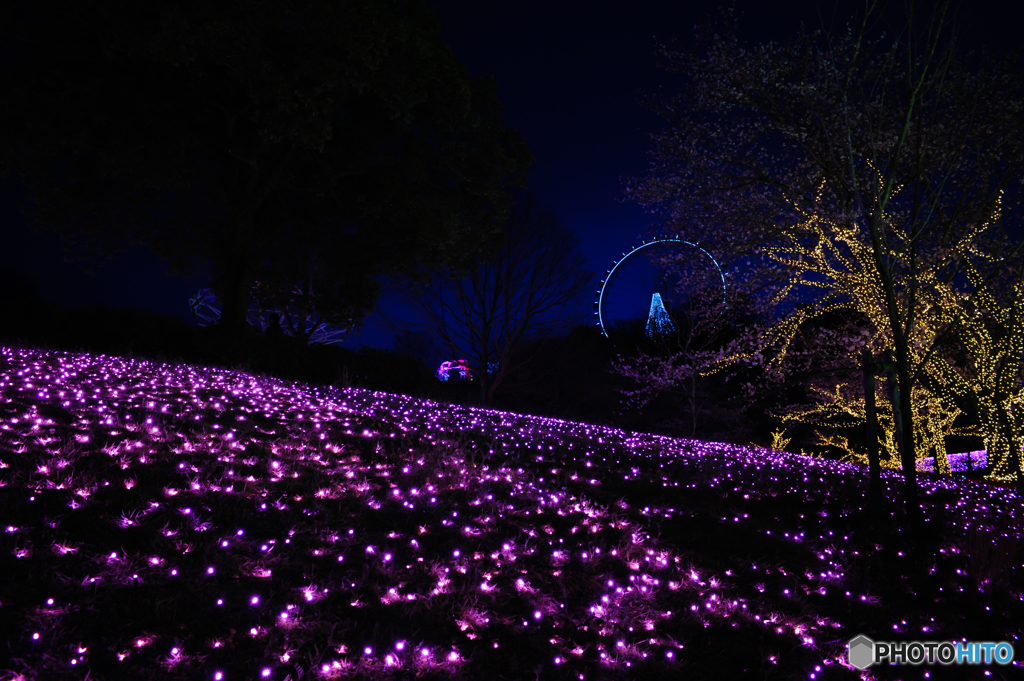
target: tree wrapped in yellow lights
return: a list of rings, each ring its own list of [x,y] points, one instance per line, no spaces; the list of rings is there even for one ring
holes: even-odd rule
[[[1024,350],[1024,285],[1019,276],[1007,293],[1008,304],[1001,304],[997,299],[992,280],[987,280],[964,253],[961,265],[972,285],[969,294],[960,293],[948,284],[938,287],[945,306],[950,311],[951,323],[966,352],[966,367],[956,367],[941,356],[934,357],[928,367],[932,385],[947,398],[967,399],[978,412],[978,427],[988,453],[989,478],[1001,482],[1016,480],[1018,490],[1024,492],[1024,475],[1021,461],[1024,444],[1024,381],[1022,377],[1022,354]]]
[[[962,413],[954,403],[939,397],[918,385],[911,396],[920,416],[913,422],[916,462],[934,455],[936,472],[942,475],[949,475],[951,471],[945,444],[946,436],[970,434],[969,430],[953,426]],[[811,388],[819,402],[808,407],[794,410],[780,416],[785,423],[798,422],[830,427],[843,420],[861,425],[866,421],[865,400],[862,393],[856,393],[847,384],[836,385],[832,392],[816,387]],[[879,429],[879,443],[881,447],[880,466],[890,470],[900,470],[901,462],[891,401],[882,395],[888,386],[879,383],[876,391],[877,417]],[[830,432],[818,432],[819,444],[839,451],[844,459],[868,465],[868,455],[851,444],[848,437]]]
[[[793,202],[793,209],[802,218],[799,224],[781,237],[782,244],[765,250],[769,257],[789,269],[792,275],[774,297],[773,306],[804,297],[807,288],[818,293],[813,304],[799,307],[784,318],[765,342],[777,345],[774,361],[777,368],[785,359],[789,347],[801,326],[815,316],[845,310],[861,314],[871,327],[865,341],[872,355],[894,347],[883,281],[876,266],[874,252],[855,221],[828,217],[820,200],[824,185],[809,209]],[[950,391],[935,391],[932,381],[918,381],[930,362],[935,360],[937,343],[948,333],[952,319],[958,315],[955,286],[941,278],[948,275],[955,251],[931,254],[929,268],[917,268],[913,297],[897,295],[895,301],[900,317],[914,321],[906,330],[914,418],[911,423],[915,470],[919,460],[934,455],[938,473],[950,473],[944,438],[967,433],[953,424],[962,413]],[[825,387],[810,386],[817,403],[782,414],[783,420],[825,426],[843,422],[862,423],[866,420],[864,392],[846,384]],[[881,457],[881,466],[892,469],[905,468],[901,455],[893,411],[892,377],[876,386],[880,443],[885,456]],[[819,432],[820,444],[841,450],[850,459],[867,462],[867,454],[855,450],[846,436]],[[890,249],[886,254],[887,265],[894,270],[909,269],[905,252]],[[973,245],[985,225],[964,234],[961,246]],[[850,364],[857,364],[862,347],[852,346],[848,348]],[[907,314],[908,299],[913,299],[914,313]],[[931,371],[928,376],[935,379],[937,372]]]
[[[754,260],[768,248],[803,276],[799,287],[817,287],[822,299],[776,334],[782,340],[810,316],[831,309],[856,309],[870,320],[868,349],[892,351],[891,377],[882,383],[899,387],[898,420],[906,426],[899,448],[908,517],[919,516],[916,488],[917,434],[952,421],[955,393],[932,390],[931,360],[956,333],[955,311],[942,308],[941,285],[963,283],[960,254],[972,253],[1003,192],[1024,178],[1024,126],[1020,125],[1024,88],[1015,59],[978,63],[959,55],[956,14],[951,0],[936,3],[865,4],[839,32],[800,34],[787,41],[747,45],[740,39],[734,14],[700,25],[694,49],[663,48],[665,67],[681,76],[682,90],[651,99],[669,125],[653,137],[649,173],[627,180],[626,193],[673,231],[708,245],[724,258],[741,255]],[[1024,209],[1024,192],[1008,192],[1005,208],[1010,215]],[[793,211],[794,202],[802,202],[807,212]],[[788,296],[797,284],[784,285]]]

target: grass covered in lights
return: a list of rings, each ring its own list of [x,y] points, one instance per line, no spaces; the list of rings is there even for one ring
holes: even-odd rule
[[[634,679],[679,678],[856,679],[861,674],[845,665],[845,641],[862,632],[879,640],[1017,640],[1024,617],[1019,553],[1007,586],[979,592],[964,546],[968,527],[999,525],[1005,534],[1020,533],[1021,507],[1011,490],[923,477],[926,524],[915,569],[896,519],[873,532],[864,523],[865,472],[857,466],[757,449],[668,438],[550,419],[453,406],[369,391],[316,388],[233,372],[98,356],[4,348],[0,350],[0,495],[3,513],[0,553],[0,619],[10,658],[0,666],[12,678],[287,679],[355,678]],[[872,668],[876,678],[964,678],[964,668]],[[898,476],[883,474],[890,499],[898,499]],[[1020,669],[991,667],[994,679]]]

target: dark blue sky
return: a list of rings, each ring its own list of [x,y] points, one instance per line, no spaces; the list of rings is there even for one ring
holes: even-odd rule
[[[601,276],[619,255],[637,242],[654,222],[635,204],[622,201],[622,177],[644,173],[650,133],[660,128],[660,120],[640,103],[644,93],[671,86],[671,76],[657,67],[655,41],[691,43],[695,25],[716,6],[702,1],[607,3],[526,0],[514,3],[465,0],[435,0],[429,3],[443,24],[442,36],[474,76],[488,74],[495,77],[507,124],[519,129],[536,157],[530,173],[530,185],[541,201],[551,207],[579,236],[594,273]],[[799,28],[800,21],[818,26],[818,2],[798,0],[786,3],[746,2],[744,25],[753,39],[790,35]],[[388,331],[373,317],[354,343],[385,344]]]
[[[621,202],[623,176],[643,173],[649,133],[660,128],[659,120],[639,103],[642,93],[673,85],[671,77],[659,69],[654,54],[655,40],[691,42],[694,25],[717,5],[703,2],[632,2],[600,3],[559,0],[503,2],[472,0],[428,0],[443,24],[443,37],[473,75],[491,74],[496,78],[507,124],[519,129],[537,158],[530,173],[531,187],[580,237],[593,269],[600,274],[652,224],[635,204]],[[166,276],[163,264],[140,247],[90,275],[63,261],[58,238],[33,232],[18,214],[16,190],[9,184],[0,183],[0,228],[8,255],[3,264],[34,280],[44,296],[70,305],[93,304],[142,307],[188,319],[187,296],[203,282]],[[786,39],[803,25],[809,29],[845,21],[849,11],[836,9],[835,1],[796,0],[788,2],[741,0],[741,31],[749,40]],[[967,42],[1000,50],[1016,46],[1019,8],[1010,16],[995,3],[975,2],[969,6]],[[373,318],[364,332],[349,342],[388,346],[391,337]]]

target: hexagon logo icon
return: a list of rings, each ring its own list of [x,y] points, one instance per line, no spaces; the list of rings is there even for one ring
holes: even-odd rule
[[[850,665],[862,670],[873,664],[874,652],[874,642],[862,634],[848,642],[848,661]]]

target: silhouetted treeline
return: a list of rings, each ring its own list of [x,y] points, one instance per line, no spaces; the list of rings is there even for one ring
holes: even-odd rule
[[[102,306],[67,307],[44,299],[21,276],[8,271],[0,271],[0,307],[3,311],[0,324],[0,344],[138,357],[236,369],[322,385],[351,385],[443,399],[432,369],[421,359],[388,350],[365,348],[357,351],[335,346],[307,346],[288,337],[270,338],[251,330],[240,338],[230,338],[215,327],[203,328],[193,326],[181,319],[135,308],[114,308]]]

